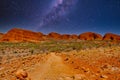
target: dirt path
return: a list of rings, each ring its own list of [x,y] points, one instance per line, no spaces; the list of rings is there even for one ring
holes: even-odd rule
[[[30,74],[30,76],[31,80],[64,80],[62,79],[66,77],[66,76],[70,77],[73,73],[73,71],[71,71],[69,67],[64,64],[61,57],[59,56],[57,56],[53,53],[52,52],[49,56],[48,60],[43,64],[37,64],[29,74]]]

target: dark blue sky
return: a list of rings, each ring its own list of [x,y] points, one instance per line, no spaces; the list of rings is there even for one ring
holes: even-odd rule
[[[5,32],[12,28],[16,27],[21,28],[27,29],[35,31],[39,31],[45,33],[53,32],[53,31],[61,33],[72,33],[79,34],[83,32],[89,31],[96,32],[102,34],[109,32],[120,34],[120,0],[0,0],[0,32]]]

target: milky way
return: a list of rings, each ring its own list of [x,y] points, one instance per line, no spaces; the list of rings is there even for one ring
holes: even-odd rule
[[[39,27],[41,27],[46,26],[46,25],[55,23],[55,22],[60,20],[62,18],[68,13],[69,13],[73,6],[75,6],[75,5],[77,1],[78,0],[55,0],[53,4],[51,5],[52,7],[50,11],[44,16],[43,17],[41,22],[40,23]]]
[[[0,32],[6,32],[12,28],[16,27],[19,28],[27,29],[29,30],[42,32],[48,34],[46,33],[53,32],[63,33],[78,34],[84,32],[88,32],[88,31],[92,32],[96,32],[104,34],[104,33],[109,32],[120,34],[120,0],[0,0]]]

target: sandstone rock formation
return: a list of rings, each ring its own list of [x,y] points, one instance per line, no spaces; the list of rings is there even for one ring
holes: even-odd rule
[[[61,37],[61,39],[65,40],[69,40],[70,39],[70,35],[68,34],[63,34]]]
[[[70,35],[68,34],[62,34],[62,35],[58,33],[54,32],[52,32],[48,34],[47,37],[47,38],[51,39],[49,38],[54,39],[61,40],[65,40],[78,39],[78,36],[75,34]]]
[[[38,42],[42,40],[43,40],[42,37],[43,34],[41,33],[34,32],[27,30],[20,29],[16,28],[14,28],[12,29],[5,34],[0,40],[0,41],[11,42]]]
[[[102,40],[102,36],[99,34],[91,32],[88,32],[80,34],[78,38],[82,40]]]
[[[0,37],[1,39],[4,34],[2,33],[0,33]]]
[[[79,35],[79,36],[75,34],[69,35],[71,34],[62,34],[62,35],[58,33],[54,32],[49,33],[48,35],[44,35],[43,33],[39,32],[35,32],[27,30],[20,29],[16,28],[14,28],[12,29],[5,34],[1,33],[0,34],[0,42],[39,42],[43,40],[43,41],[52,39],[61,40],[78,40],[76,39],[85,40],[113,40],[120,41],[120,35],[115,34],[111,33],[106,33],[104,36],[103,38],[100,34],[92,32],[86,32]]]
[[[55,32],[52,32],[48,34],[47,37],[47,38],[56,39],[61,39],[61,35],[60,34]]]
[[[69,36],[71,37],[69,38],[74,39],[78,39],[78,36],[75,34],[73,34]]]
[[[120,35],[115,34],[111,33],[106,33],[103,38],[103,40],[120,40]]]

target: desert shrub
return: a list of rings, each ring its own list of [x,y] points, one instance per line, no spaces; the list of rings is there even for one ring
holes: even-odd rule
[[[2,56],[0,56],[0,63],[2,60]]]
[[[16,51],[12,52],[15,54],[18,52]]]
[[[26,42],[22,43],[24,42],[18,43],[14,43],[6,42],[6,43],[4,42],[0,43],[0,45],[1,53],[3,54],[7,53],[6,50],[7,52],[9,48],[12,52],[10,53],[16,53],[14,54],[18,53],[18,52],[14,50],[18,49],[16,50],[23,50],[19,52],[23,53],[31,53],[31,54],[35,53],[39,53],[54,52],[58,52],[67,51],[76,50],[87,49],[96,48],[103,47],[107,47],[120,46],[120,42],[116,44],[111,44],[111,41],[98,41],[100,40],[96,41],[98,40],[90,41],[86,41],[82,40],[78,41],[73,40],[69,41],[63,40],[53,40],[49,41],[45,41],[37,43]]]
[[[32,55],[34,52],[34,50],[32,49],[29,51]]]

